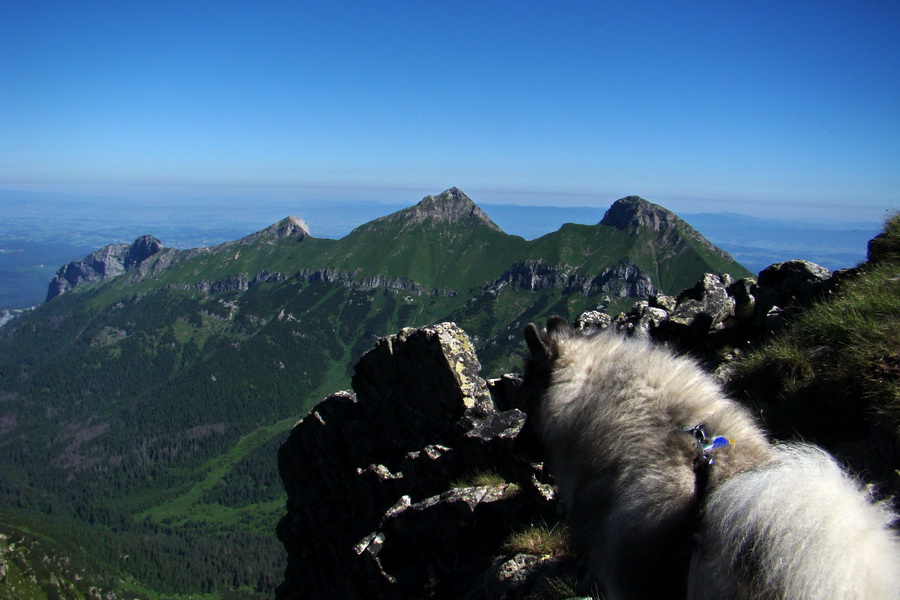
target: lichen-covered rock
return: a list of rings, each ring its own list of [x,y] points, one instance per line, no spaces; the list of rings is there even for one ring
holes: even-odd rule
[[[466,600],[528,600],[534,598],[565,598],[575,600],[570,594],[578,579],[578,571],[575,559],[571,556],[540,556],[519,553],[501,556],[496,559],[490,571],[485,574],[483,582]]]
[[[516,456],[516,444],[525,424],[525,414],[513,406],[517,378],[504,378],[493,383],[499,400],[494,400],[468,336],[451,322],[418,329],[406,329],[379,341],[356,364],[352,392],[340,392],[325,399],[295,426],[279,453],[279,468],[288,496],[287,513],[278,525],[278,534],[289,554],[284,583],[278,589],[278,598],[416,597],[459,598],[490,566],[505,537],[519,527],[555,517],[556,498],[543,487],[541,469]],[[466,484],[479,471],[501,480],[491,485]]]

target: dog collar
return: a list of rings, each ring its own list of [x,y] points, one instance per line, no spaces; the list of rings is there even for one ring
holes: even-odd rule
[[[697,424],[697,425],[686,427],[682,427],[682,431],[691,434],[694,439],[694,444],[698,451],[698,464],[712,465],[716,463],[712,453],[724,447],[734,446],[734,441],[724,436],[716,436],[709,438],[704,424]]]

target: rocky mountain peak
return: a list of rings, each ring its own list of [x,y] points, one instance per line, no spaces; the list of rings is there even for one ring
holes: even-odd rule
[[[262,237],[273,237],[280,239],[291,237],[305,237],[310,235],[309,225],[303,219],[291,215],[259,232]]]
[[[163,251],[163,243],[152,235],[142,235],[131,244],[111,244],[89,254],[83,258],[75,260],[60,268],[49,285],[47,301],[80,284],[94,282],[119,276],[127,271],[138,270],[147,259]]]
[[[244,237],[234,242],[227,242],[220,246],[228,246],[232,244],[245,245],[252,244],[263,240],[270,242],[288,238],[295,238],[302,239],[311,235],[307,223],[301,218],[291,215],[264,229]]]
[[[385,220],[394,221],[405,221],[413,223],[422,223],[426,221],[431,221],[448,224],[453,223],[461,223],[485,225],[497,231],[501,231],[500,227],[495,224],[482,209],[477,206],[468,196],[456,187],[452,187],[435,196],[431,195],[426,196],[417,204],[388,216]]]
[[[719,248],[710,242],[701,234],[671,211],[661,206],[650,202],[638,196],[628,196],[618,200],[608,209],[599,225],[608,225],[620,230],[629,230],[632,234],[640,230],[655,232],[670,240],[672,236],[691,239],[707,248],[727,260],[733,260],[730,254]]]
[[[144,235],[139,237],[132,243],[124,260],[124,268],[128,270],[138,265],[151,256],[163,249],[163,245],[160,240],[151,235]]]
[[[652,203],[638,196],[627,196],[616,201],[607,211],[600,223],[602,225],[609,225],[621,230],[628,229],[645,228],[656,232],[668,230],[681,221],[675,214],[661,206]]]

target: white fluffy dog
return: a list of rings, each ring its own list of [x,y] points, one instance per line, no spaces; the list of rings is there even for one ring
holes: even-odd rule
[[[546,332],[532,323],[524,332],[530,355],[526,360],[525,392],[532,403],[530,412],[590,574],[609,599],[877,599],[900,599],[900,541],[890,527],[895,517],[886,505],[877,503],[823,451],[807,445],[772,446],[746,410],[725,396],[719,385],[694,362],[645,340],[629,339],[610,331],[587,336],[577,333],[559,317],[549,319]]]

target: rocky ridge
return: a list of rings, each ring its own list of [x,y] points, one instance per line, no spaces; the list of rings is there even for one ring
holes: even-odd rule
[[[301,239],[311,234],[304,220],[291,215],[265,229],[235,241],[208,247],[183,250],[164,247],[161,241],[151,235],[140,236],[131,244],[112,244],[93,252],[85,257],[71,262],[59,269],[48,287],[47,301],[81,284],[95,282],[117,277],[126,273],[133,274],[137,280],[154,275],[190,258],[228,248],[262,242],[270,242],[291,237]]]

